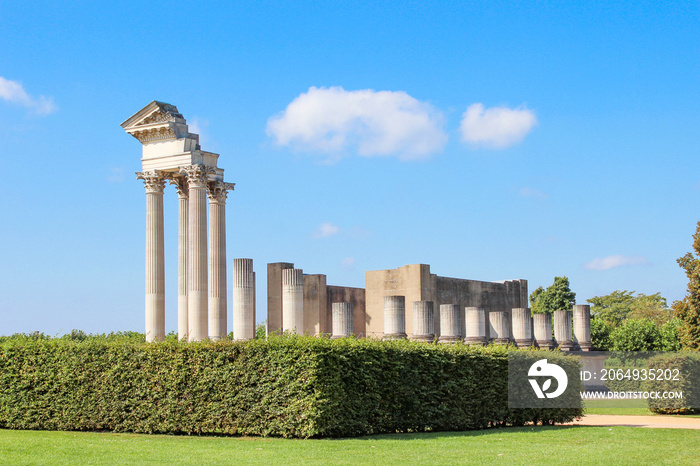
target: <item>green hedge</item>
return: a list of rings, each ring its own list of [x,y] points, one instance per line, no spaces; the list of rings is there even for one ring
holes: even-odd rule
[[[666,372],[669,370],[674,372],[668,372],[673,376],[677,375],[674,370],[678,370],[678,381],[664,377],[660,380],[645,380],[641,388],[646,391],[671,392],[682,392],[682,398],[648,398],[648,407],[652,412],[664,414],[688,414],[700,412],[700,354],[696,352],[678,352],[652,357],[647,363],[647,369]]]
[[[0,427],[17,429],[98,430],[185,434],[237,434],[294,437],[349,436],[392,432],[478,429],[498,425],[520,425],[532,420],[545,423],[566,422],[581,414],[581,409],[511,410],[507,407],[507,350],[502,348],[432,345],[401,341],[397,342],[346,339],[336,340],[308,337],[277,337],[247,342],[221,342],[183,343],[175,341],[153,344],[87,339],[83,341],[30,339],[12,339],[0,344]],[[556,353],[544,352],[550,358]]]

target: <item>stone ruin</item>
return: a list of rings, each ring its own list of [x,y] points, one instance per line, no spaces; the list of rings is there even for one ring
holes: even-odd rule
[[[590,350],[590,306],[577,304],[572,311],[556,311],[553,315],[529,313],[527,280],[491,282],[442,277],[431,273],[429,264],[415,264],[393,269],[365,272],[365,289],[327,285],[324,274],[306,275],[291,262],[268,263],[267,274],[267,332],[291,331],[299,334],[322,335],[338,338],[352,336],[411,340],[442,343],[501,344],[513,343],[519,347],[559,348],[563,350]],[[225,206],[228,191],[234,189],[234,184],[224,182],[224,170],[217,166],[219,155],[201,150],[198,134],[190,133],[185,120],[174,105],[153,101],[120,125],[142,144],[142,171],[135,174],[144,182],[146,190],[146,268],[145,331],[147,341],[163,340],[165,333],[165,271],[163,198],[166,181],[176,186],[179,202],[178,253],[178,337],[190,341],[225,339],[227,332],[227,300]],[[233,336],[236,341],[255,338],[256,278],[251,258],[233,260]]]

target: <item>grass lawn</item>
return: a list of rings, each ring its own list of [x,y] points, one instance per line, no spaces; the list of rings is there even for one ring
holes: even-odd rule
[[[658,415],[648,410],[646,400],[627,400],[623,402],[616,400],[584,400],[585,411],[584,414],[615,415]],[[690,414],[686,415],[677,415],[683,417],[687,417],[700,418],[700,414]]]
[[[268,464],[563,464],[700,464],[700,436],[697,430],[632,428],[628,427],[573,427],[524,427],[465,432],[385,435],[334,440],[298,440],[240,437],[197,437],[99,433],[0,430],[0,464],[86,464]]]

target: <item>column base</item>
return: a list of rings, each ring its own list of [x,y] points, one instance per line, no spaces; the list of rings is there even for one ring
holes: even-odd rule
[[[492,342],[497,345],[506,345],[510,343],[511,341],[510,339],[506,338],[495,338],[497,339],[493,339]]]
[[[539,349],[547,350],[551,350],[555,348],[556,346],[553,341],[549,340],[546,340],[541,342],[536,340],[536,344]]]
[[[517,347],[520,348],[527,348],[533,346],[533,340],[531,339],[516,339],[515,342]]]
[[[333,335],[329,338],[331,339],[334,339],[347,338],[352,336],[352,334],[348,334],[350,335]]]
[[[462,338],[457,336],[440,336],[438,340],[438,343],[443,344],[454,344],[462,341]]]
[[[417,341],[431,343],[435,340],[435,338],[434,334],[430,334],[428,335],[413,335],[411,338],[412,341]]]
[[[480,345],[484,346],[484,345],[488,344],[488,340],[484,337],[468,337],[464,338],[464,343],[476,345]]]
[[[574,347],[573,342],[569,340],[565,340],[559,344],[559,349],[562,351],[573,351]]]
[[[408,336],[404,333],[397,333],[395,334],[383,334],[383,339],[386,340],[405,340]]]

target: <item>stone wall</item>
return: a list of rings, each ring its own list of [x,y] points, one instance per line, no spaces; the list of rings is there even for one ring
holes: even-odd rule
[[[327,285],[326,274],[304,274],[303,279],[303,332],[309,335],[332,334],[332,303],[339,302],[349,302],[353,304],[353,332],[356,337],[366,336],[365,324],[366,320],[365,307],[365,289]],[[281,262],[268,264],[268,321],[267,328],[268,332],[278,332],[282,330],[282,270],[294,268],[294,263]]]
[[[406,332],[410,337],[413,333],[412,302],[417,301],[433,301],[436,310],[443,304],[459,304],[462,327],[462,335],[465,335],[465,326],[464,307],[477,307],[484,308],[487,314],[492,311],[501,311],[509,313],[509,322],[512,322],[511,313],[512,308],[528,307],[527,280],[518,280],[499,282],[490,282],[442,277],[430,273],[430,266],[426,264],[414,264],[392,269],[366,272],[366,309],[367,335],[379,338],[383,336],[383,296],[402,295],[406,300]],[[440,312],[434,312],[435,332],[439,338],[440,320]]]

